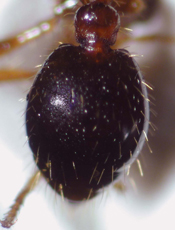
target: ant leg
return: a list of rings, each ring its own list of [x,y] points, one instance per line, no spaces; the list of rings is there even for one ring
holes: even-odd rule
[[[10,208],[10,209],[5,215],[4,220],[0,220],[0,224],[5,228],[9,228],[13,225],[14,225],[16,221],[15,222],[16,215],[17,217],[17,212],[18,212],[21,206],[24,201],[25,198],[31,190],[33,190],[35,186],[38,182],[40,178],[41,173],[38,170],[30,179],[26,185],[16,198],[14,203]]]
[[[15,36],[2,41],[0,41],[0,56],[6,54],[19,47],[23,46],[27,43],[31,42],[31,41],[43,36],[47,33],[54,31],[54,30],[58,25],[58,23],[63,17],[64,16],[71,14],[75,10],[74,8],[76,7],[77,1],[72,2],[72,5],[71,5],[67,3],[68,1],[64,0],[66,1],[63,1],[54,7],[53,11],[53,17],[45,21],[42,21],[37,25],[31,28],[29,28],[21,33]]]
[[[175,37],[170,35],[165,35],[155,34],[146,36],[146,35],[138,37],[135,37],[133,38],[129,36],[129,37],[126,35],[122,34],[120,39],[119,40],[116,44],[115,46],[120,47],[120,45],[126,42],[130,41],[147,42],[160,42],[170,44],[175,43]]]
[[[11,70],[4,69],[0,70],[0,81],[14,80],[19,79],[29,78],[32,77],[36,75],[37,71],[28,71],[22,70],[16,69],[18,70]]]
[[[28,43],[32,40],[36,39],[40,37],[46,33],[53,31],[57,23],[56,18],[58,21],[58,16],[56,17],[55,15],[55,17],[47,21],[43,22],[32,28],[31,28],[16,36],[0,42],[0,56],[12,51],[13,50]]]
[[[134,40],[143,42],[146,41],[160,42],[167,43],[172,44],[170,43],[175,43],[175,37],[166,35],[162,35],[156,34],[155,35],[151,35],[139,37],[135,38]]]

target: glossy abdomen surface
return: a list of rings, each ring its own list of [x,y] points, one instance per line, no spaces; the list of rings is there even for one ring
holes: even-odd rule
[[[92,54],[80,46],[62,45],[49,56],[34,82],[28,96],[28,103],[26,115],[27,134],[29,138],[29,144],[33,152],[37,165],[49,182],[50,185],[59,193],[63,193],[65,197],[71,200],[80,200],[85,199],[96,194],[97,190],[107,185],[119,175],[122,166],[126,164],[133,156],[138,154],[136,149],[144,128],[145,118],[145,99],[143,95],[145,90],[142,81],[140,73],[137,66],[126,50],[116,50],[108,49],[103,53]]]

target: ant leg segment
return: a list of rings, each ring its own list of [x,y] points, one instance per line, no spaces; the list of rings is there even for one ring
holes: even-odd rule
[[[0,70],[0,81],[14,80],[28,78],[32,77],[36,75],[37,71],[36,72],[34,71],[27,71],[18,69],[16,70],[11,70],[4,69]]]
[[[44,22],[40,23],[39,25],[29,29],[20,34],[16,36],[0,42],[0,56],[12,51],[13,50],[24,45],[32,40],[36,39],[47,33],[52,32],[55,27],[57,23],[58,17],[56,21],[55,18],[54,16],[54,18]]]
[[[15,203],[11,206],[9,211],[6,214],[3,221],[0,220],[0,224],[5,228],[9,228],[13,225],[14,225],[16,221],[15,219],[20,208],[24,201],[24,200],[31,190],[33,190],[35,186],[38,182],[40,178],[41,174],[38,170],[31,178],[28,182],[24,188],[19,194],[15,200]]]
[[[172,44],[170,43],[175,43],[175,38],[174,36],[164,35],[154,34],[156,35],[151,35],[139,37],[134,38],[134,40],[144,42],[148,41],[157,42],[167,43]]]
[[[44,35],[44,34],[52,32],[57,26],[58,22],[63,18],[63,15],[67,15],[73,12],[75,5],[76,7],[77,2],[76,0],[72,1],[72,4],[68,3],[70,2],[66,0],[61,3],[55,6],[53,10],[53,17],[45,21],[40,22],[39,24],[33,27],[28,29],[25,31],[21,33],[16,36],[10,38],[0,42],[0,56],[12,51],[14,49],[24,45],[32,40],[34,40]]]
[[[42,22],[36,26],[25,31],[18,35],[0,42],[0,56],[12,51],[14,49],[24,45],[32,40],[36,39],[39,37],[40,37],[46,33],[48,33],[52,31],[55,27],[55,24],[57,24],[58,16],[56,16],[48,21]],[[57,19],[57,20],[55,19],[56,17]]]
[[[128,37],[128,36],[124,34],[120,34],[120,40],[119,38],[114,47],[114,48],[119,47],[124,43],[130,41],[147,42],[160,42],[170,44],[175,43],[175,37],[170,35],[165,35],[155,34],[146,36],[134,37]]]

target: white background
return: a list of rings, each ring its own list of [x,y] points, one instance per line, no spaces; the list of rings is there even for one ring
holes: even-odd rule
[[[150,41],[145,43],[131,42],[123,45],[121,48],[126,47],[132,52],[143,56],[136,59],[139,63],[146,80],[154,86],[154,92],[150,92],[156,99],[154,102],[157,107],[151,106],[158,113],[157,117],[151,117],[151,121],[156,125],[158,129],[153,135],[149,135],[149,143],[153,151],[152,155],[145,145],[142,155],[138,158],[141,160],[144,176],[140,176],[136,163],[132,166],[130,177],[124,177],[124,182],[126,186],[126,190],[122,192],[113,187],[111,187],[100,196],[95,199],[84,204],[71,204],[63,203],[58,195],[55,194],[43,180],[39,184],[35,190],[28,196],[19,214],[17,223],[11,228],[15,230],[41,229],[62,230],[105,230],[126,229],[130,228],[147,230],[148,229],[175,229],[174,217],[175,197],[175,127],[174,123],[175,119],[175,67],[174,63],[175,53],[175,48],[174,44],[155,42]],[[32,158],[32,154],[26,143],[24,119],[25,103],[25,97],[31,84],[30,79],[21,81],[5,81],[0,83],[0,219],[8,209],[16,195],[36,168]],[[1,40],[24,30],[34,25],[52,15],[52,8],[55,1],[41,0],[0,0],[0,38]],[[68,26],[60,24],[58,25],[60,30],[56,37],[52,35],[47,36],[44,41],[41,39],[0,58],[0,68],[20,68],[22,67],[30,69],[41,63],[46,56],[51,51],[50,44],[56,44],[66,36],[65,31]],[[138,23],[133,26],[133,35],[164,34],[171,36],[175,35],[175,16],[173,15],[175,11],[175,1],[167,0],[161,0],[161,6],[157,11],[155,17],[148,22],[144,23]],[[135,187],[131,186],[135,182]]]

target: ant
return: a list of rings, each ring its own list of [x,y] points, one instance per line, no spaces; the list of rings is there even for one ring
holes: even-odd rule
[[[64,192],[63,185],[61,184],[59,184],[59,191],[56,192],[59,192],[63,197],[63,195],[68,198],[72,200],[78,200],[76,199],[80,200],[84,198],[84,197],[91,198],[89,197],[96,195],[92,193],[94,192],[93,191],[89,192],[88,193],[88,197],[87,194],[82,196],[81,198],[82,192],[82,191],[79,192],[78,197],[78,198],[71,197],[72,195],[72,191],[69,196],[69,192],[65,191]],[[37,164],[39,162],[39,158],[37,154],[38,154],[38,150],[33,150],[34,154],[35,152],[35,158]],[[49,177],[47,175],[46,178],[51,178],[49,179],[52,180],[51,177],[52,179],[52,171],[51,169],[51,173],[49,169]],[[29,98],[30,98],[30,94],[33,94],[30,92],[28,96],[28,99],[29,101],[33,101],[33,97],[31,100]],[[147,98],[146,96],[146,92],[144,88],[143,90],[145,95],[145,98]],[[72,92],[73,98],[74,100],[74,96],[75,92]],[[143,129],[146,133],[146,129],[148,128],[142,128],[141,130]],[[81,104],[83,99],[79,98],[82,100],[80,100]],[[74,171],[76,171],[75,169],[76,167],[73,167]],[[61,46],[60,47],[64,48],[64,45],[63,45]],[[35,91],[34,95],[38,94]],[[32,130],[31,126],[29,129],[30,130]],[[86,47],[89,48],[93,48],[91,47]],[[74,166],[75,166],[75,162],[74,161]],[[30,108],[29,104],[28,107],[29,108]],[[49,160],[47,163],[49,164]],[[142,79],[141,76],[140,79]],[[41,97],[40,100],[42,100]],[[54,187],[54,185],[51,186]],[[99,59],[98,61],[100,62]],[[95,130],[95,125],[94,128]],[[29,116],[31,116],[30,114]],[[31,145],[33,145],[32,143]],[[136,70],[136,67],[135,68]],[[35,89],[35,86],[34,87]],[[29,125],[30,127],[30,124]],[[29,139],[30,141],[30,138]],[[101,178],[100,179],[101,181]]]

